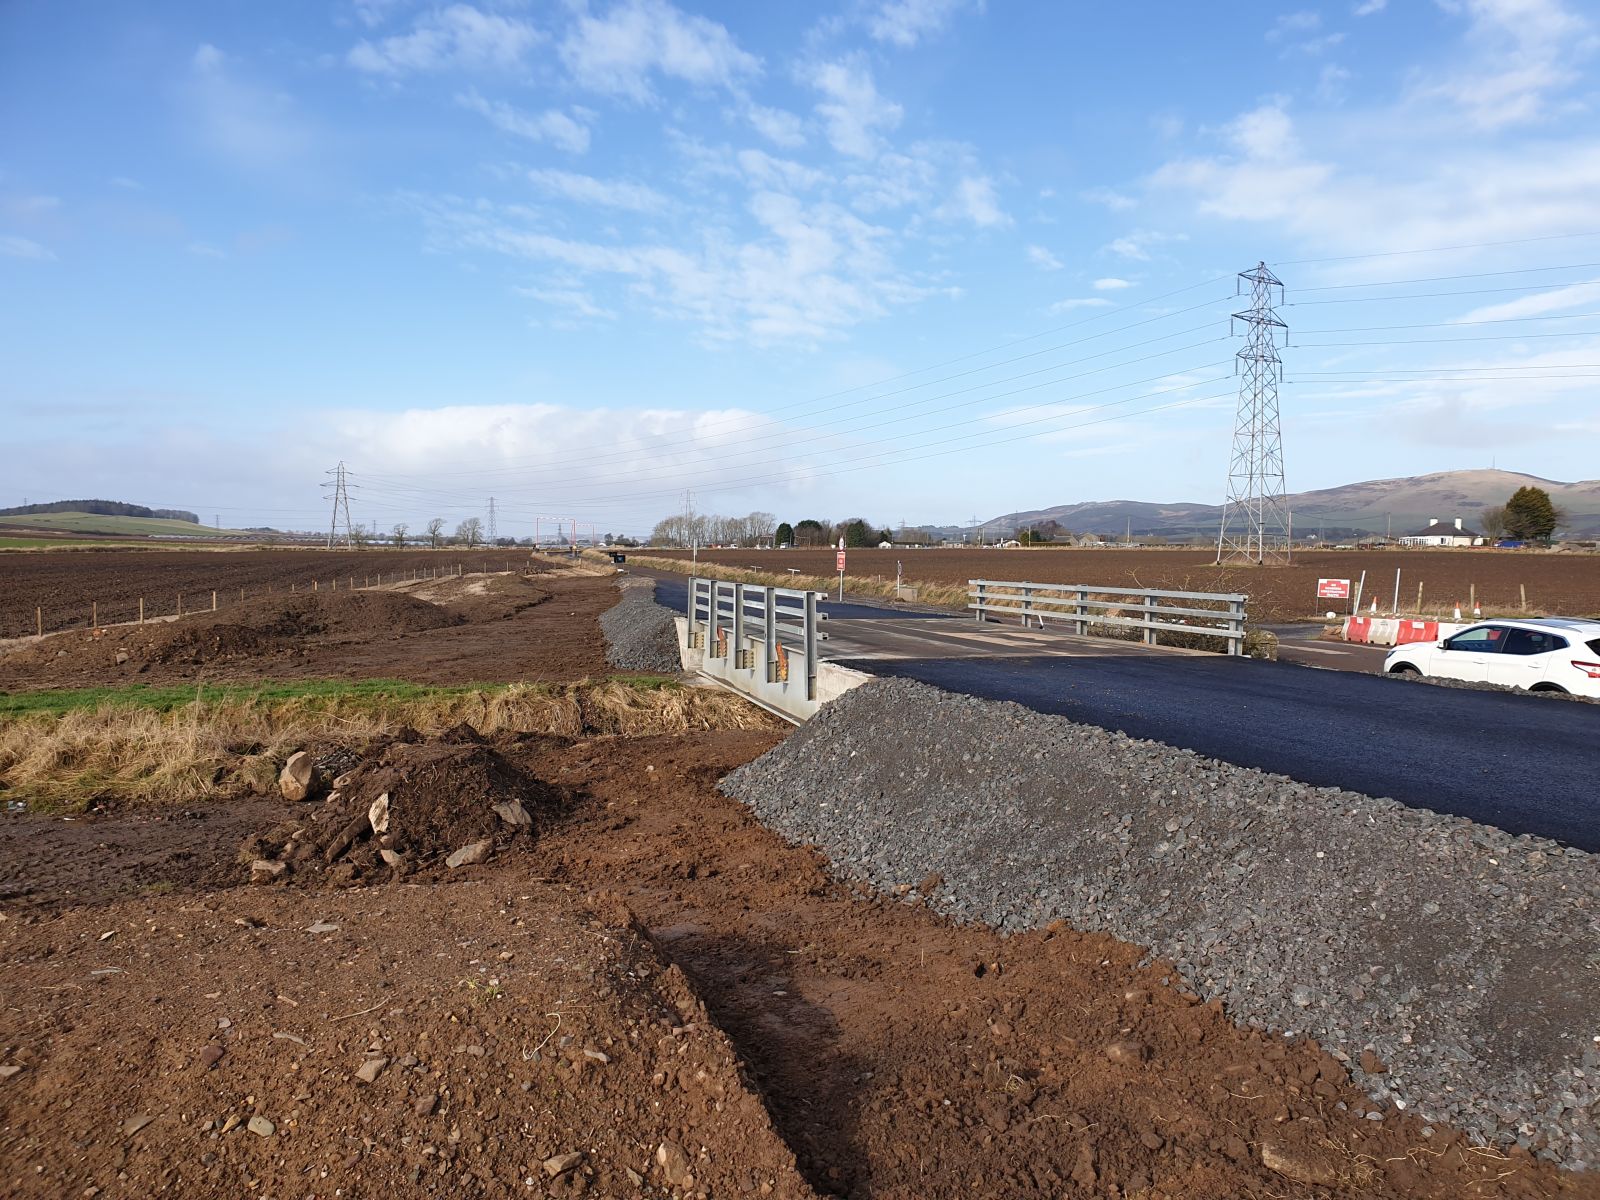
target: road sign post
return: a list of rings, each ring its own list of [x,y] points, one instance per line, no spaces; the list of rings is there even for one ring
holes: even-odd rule
[[[839,602],[842,603],[844,598],[844,579],[846,568],[846,555],[844,538],[839,541],[836,557],[836,567],[839,577]]]

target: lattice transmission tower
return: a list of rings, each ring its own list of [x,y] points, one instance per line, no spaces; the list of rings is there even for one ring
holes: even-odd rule
[[[494,497],[490,497],[488,503],[488,545],[493,546],[497,540],[497,517]]]
[[[1283,378],[1277,331],[1288,329],[1275,310],[1283,301],[1283,283],[1261,262],[1254,269],[1239,273],[1239,280],[1249,283],[1251,306],[1231,319],[1245,324],[1245,344],[1237,353],[1241,379],[1225,502],[1219,530],[1217,562],[1261,564],[1290,561],[1291,550],[1279,410],[1279,390]]]
[[[327,547],[331,549],[338,538],[338,532],[342,520],[344,545],[348,548],[353,548],[354,544],[348,498],[347,472],[345,463],[341,459],[336,468],[324,473],[334,477],[331,481],[321,485],[326,492],[331,488],[332,511]]]

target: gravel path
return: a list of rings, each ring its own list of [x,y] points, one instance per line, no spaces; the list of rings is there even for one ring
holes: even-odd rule
[[[1058,919],[1149,947],[1205,997],[1221,997],[1236,1021],[1314,1037],[1342,1059],[1375,1098],[1451,1123],[1488,1142],[1514,1140],[1574,1169],[1593,1165],[1600,1157],[1600,861],[1577,850],[1337,789],[1321,789],[1007,704],[958,696],[912,681],[886,679],[849,692],[775,750],[728,775],[721,786],[787,838],[820,846],[842,872],[915,897],[922,886],[936,909],[1013,932]]]
[[[607,661],[618,669],[663,674],[676,674],[682,671],[673,611],[654,603],[655,583],[651,579],[625,576],[619,580],[620,597],[616,605],[601,615],[599,620],[607,642]]]

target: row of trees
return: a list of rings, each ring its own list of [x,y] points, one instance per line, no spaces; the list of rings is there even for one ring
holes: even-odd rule
[[[773,545],[778,527],[773,513],[752,512],[744,516],[729,516],[689,513],[676,514],[656,523],[649,540],[651,545],[684,548],[697,545],[725,545],[745,547],[757,547]]]

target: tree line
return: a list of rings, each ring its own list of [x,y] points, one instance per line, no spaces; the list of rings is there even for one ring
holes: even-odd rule
[[[778,522],[772,513],[754,512],[742,517],[728,517],[717,514],[676,514],[656,523],[648,542],[654,546],[685,548],[692,546],[730,546],[746,548],[783,547],[820,547],[837,545],[841,538],[847,547],[869,547],[894,539],[888,529],[860,517],[853,517],[838,521],[808,518],[793,522]]]
[[[1482,533],[1491,540],[1506,537],[1528,541],[1549,543],[1559,528],[1567,523],[1567,514],[1554,504],[1547,490],[1534,486],[1522,486],[1504,504],[1483,509],[1478,518]]]

